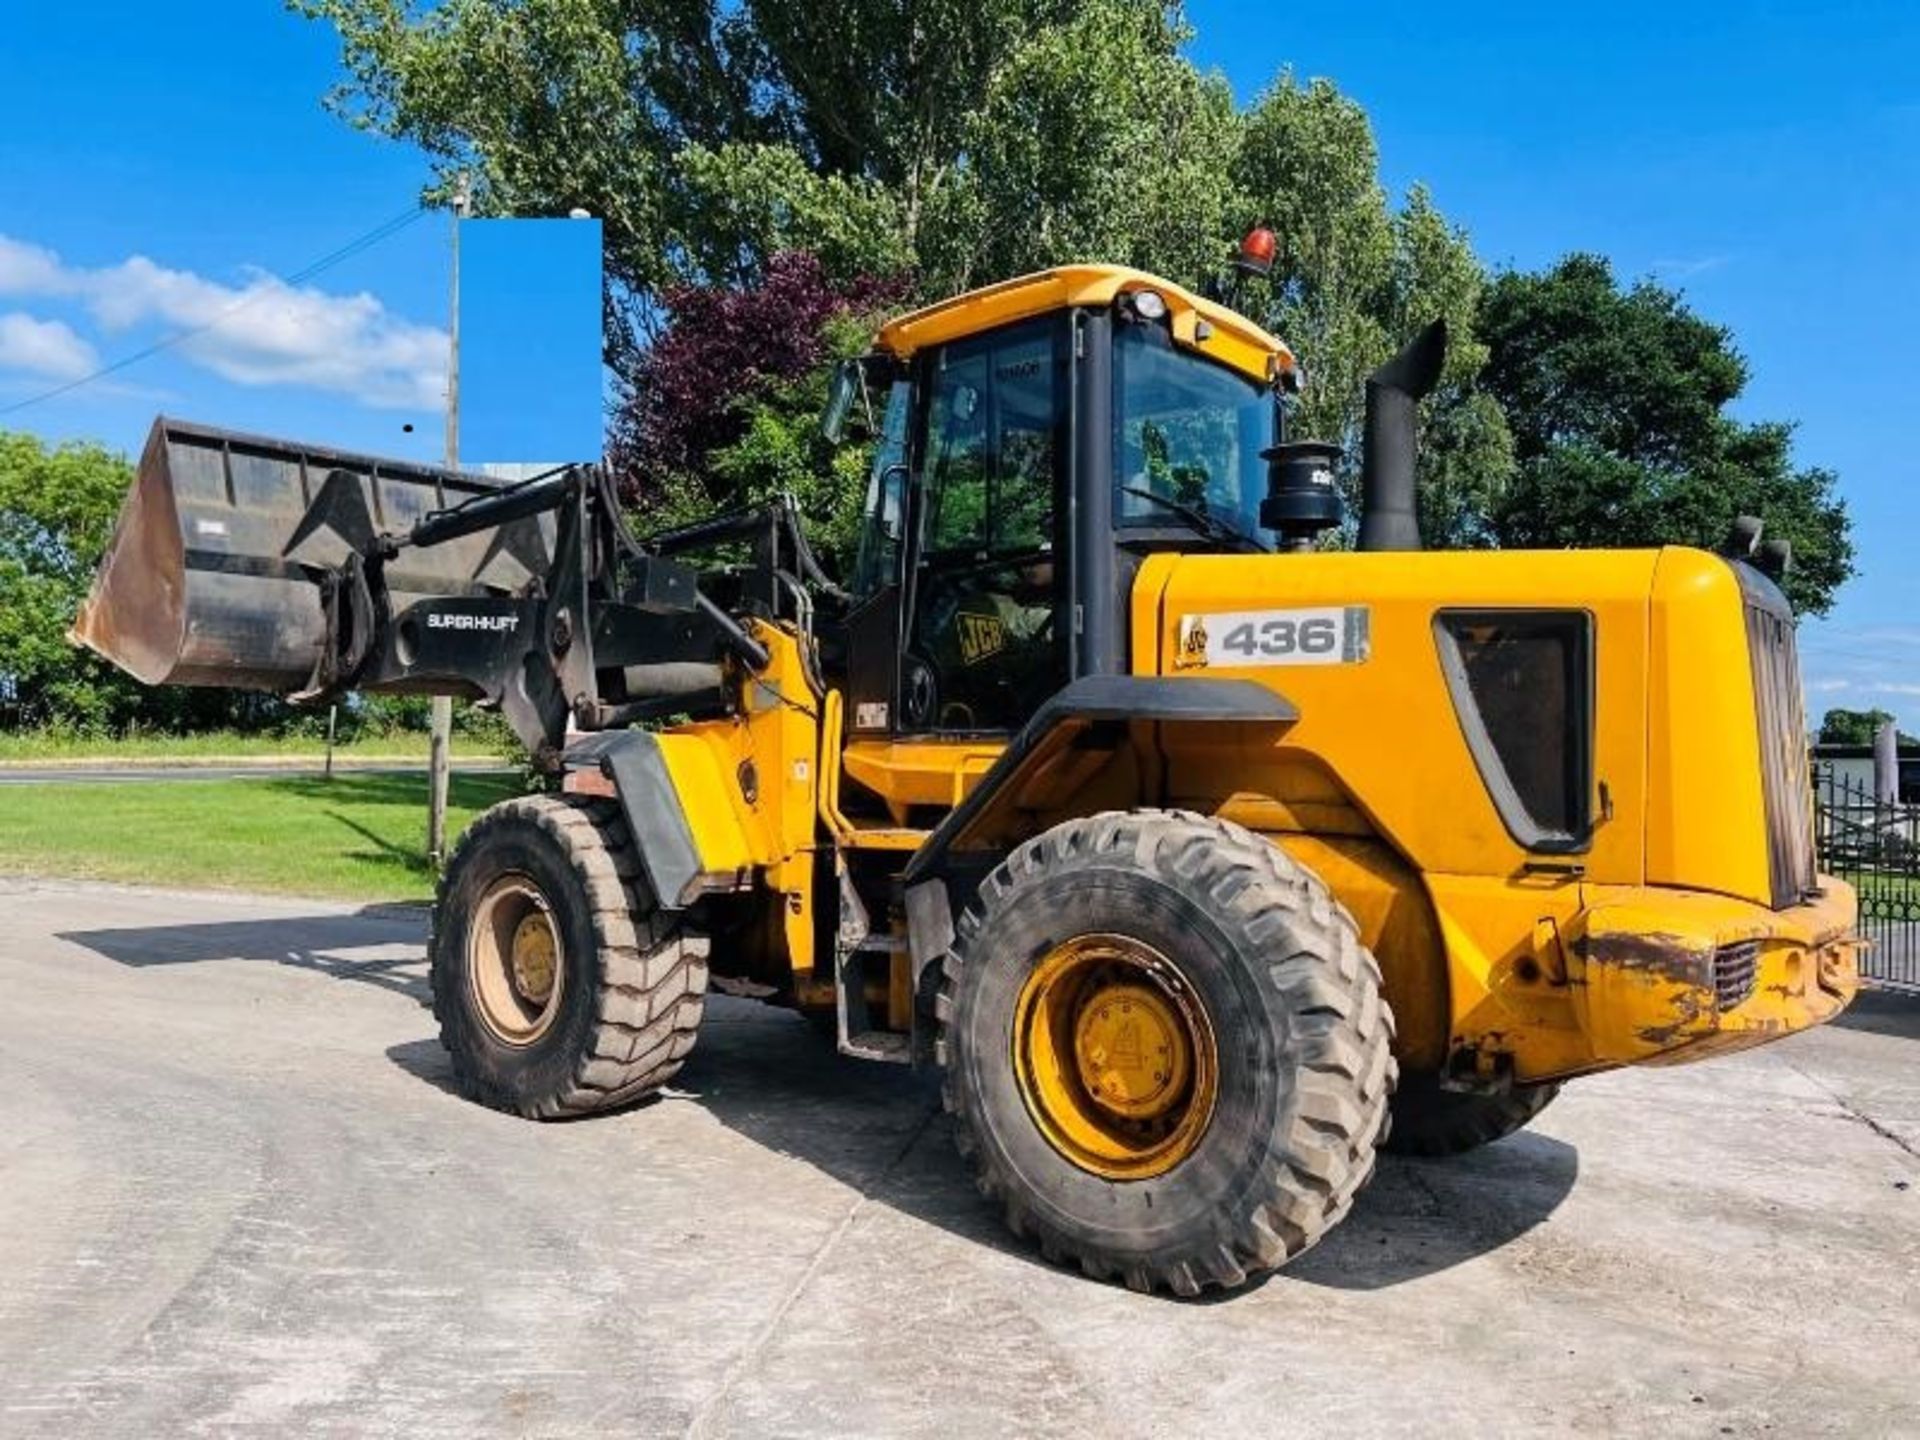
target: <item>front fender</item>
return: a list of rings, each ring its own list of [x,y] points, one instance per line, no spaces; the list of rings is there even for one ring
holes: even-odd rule
[[[753,847],[728,798],[728,781],[712,749],[695,736],[630,730],[591,734],[574,741],[563,754],[567,792],[618,798],[654,901],[664,910],[683,909],[702,895],[745,888],[755,865]]]
[[[1109,806],[1095,802],[1077,807],[1076,797],[1096,794],[1086,784],[1124,752],[1130,752],[1138,782],[1129,803],[1152,804],[1163,798],[1156,791],[1161,746],[1172,732],[1204,726],[1225,744],[1270,745],[1296,723],[1300,714],[1289,700],[1257,682],[1231,679],[1101,675],[1074,680],[1039,708],[960,804],[951,811],[912,857],[901,878],[908,887],[942,874],[959,854],[1003,851],[1048,824]]]

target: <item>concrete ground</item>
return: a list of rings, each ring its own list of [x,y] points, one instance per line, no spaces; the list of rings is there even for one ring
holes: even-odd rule
[[[969,1187],[927,1084],[832,1056],[798,1018],[720,999],[676,1093],[622,1115],[544,1127],[485,1111],[453,1096],[425,1000],[419,912],[0,880],[0,1434],[867,1435],[1778,1434],[1914,1435],[1920,1418],[1920,1001],[1865,1000],[1838,1025],[1717,1064],[1607,1076],[1575,1085],[1525,1134],[1450,1163],[1386,1162],[1345,1227],[1265,1286],[1206,1304],[1142,1297],[1052,1268],[1006,1236]]]

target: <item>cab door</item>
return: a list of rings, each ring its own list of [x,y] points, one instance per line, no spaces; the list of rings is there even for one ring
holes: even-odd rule
[[[888,734],[894,730],[900,664],[908,499],[911,479],[910,454],[914,385],[902,377],[890,386],[882,429],[876,444],[863,511],[864,519],[851,588],[853,602],[844,621],[847,683],[847,728],[850,733]]]
[[[1064,316],[1024,322],[937,348],[919,362],[924,398],[916,434],[917,475],[911,498],[896,732],[917,735],[1006,733],[1018,728],[1068,677],[1068,643],[1061,495],[1067,461],[1067,364]]]

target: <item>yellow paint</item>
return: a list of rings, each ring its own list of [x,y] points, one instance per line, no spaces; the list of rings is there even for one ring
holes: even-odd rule
[[[1604,1063],[1679,1063],[1750,1047],[1834,1017],[1851,999],[1858,987],[1857,948],[1851,933],[1857,906],[1854,892],[1841,881],[1827,879],[1817,900],[1776,912],[1727,896],[1649,888],[1590,887],[1574,945],[1574,993],[1595,1057]],[[1712,961],[1719,949],[1755,942],[1760,950],[1750,996],[1724,1012],[1715,1004]]]
[[[1170,578],[1184,557],[1171,551],[1149,554],[1142,561],[1136,574],[1129,602],[1130,669],[1133,674],[1151,675],[1163,670],[1159,649],[1161,634],[1161,599]]]
[[[663,733],[659,738],[662,756],[685,815],[703,874],[716,888],[733,883],[732,878],[761,864],[770,847],[759,823],[759,817],[740,802],[727,773],[728,747],[714,742],[724,737],[691,731]]]
[[[1651,665],[1660,682],[1650,692],[1647,722],[1649,794],[1656,797],[1646,819],[1646,881],[1714,890],[1767,903],[1770,890],[1765,828],[1751,819],[1763,814],[1762,773],[1752,680],[1739,584],[1727,564],[1695,550],[1663,550],[1654,579],[1650,619]]]
[[[511,943],[511,966],[515,989],[528,1000],[542,1005],[551,995],[558,966],[558,943],[553,921],[548,911],[536,908],[524,916],[515,928]]]
[[[876,340],[879,347],[904,360],[927,348],[1068,307],[1110,305],[1122,293],[1151,288],[1166,301],[1174,340],[1262,382],[1296,366],[1293,354],[1282,342],[1236,312],[1146,272],[1110,265],[1069,265],[1023,276],[963,294],[899,317],[882,328]]]
[[[857,739],[846,745],[842,759],[846,774],[885,800],[898,821],[904,822],[909,807],[950,808],[957,805],[992,765],[1004,748],[1004,740],[989,738],[956,739]]]
[[[1373,827],[1424,873],[1508,875],[1533,858],[1507,832],[1466,742],[1446,683],[1433,630],[1436,613],[1446,608],[1577,608],[1592,614],[1596,639],[1596,776],[1608,786],[1615,818],[1600,825],[1582,862],[1594,877],[1635,884],[1643,878],[1648,597],[1659,552],[1493,552],[1190,556],[1161,571],[1154,670],[1173,674],[1181,617],[1285,607],[1366,605],[1371,639],[1369,659],[1355,664],[1214,667],[1177,673],[1247,678],[1279,691],[1298,707],[1301,719],[1274,752],[1231,780],[1235,789],[1275,794],[1279,783],[1266,770],[1297,760],[1316,760]]]
[[[1365,661],[1332,666],[1208,667],[1183,673],[1238,676],[1277,688],[1301,711],[1292,728],[1143,724],[1120,750],[1079,749],[1023,784],[1019,805],[990,830],[997,845],[1091,809],[1163,804],[1220,814],[1269,836],[1322,877],[1353,913],[1380,964],[1399,1023],[1398,1053],[1407,1068],[1479,1071],[1486,1079],[1544,1080],[1630,1062],[1697,1058],[1820,1022],[1852,993],[1851,894],[1838,886],[1810,913],[1769,910],[1755,714],[1738,587],[1715,557],[1674,551],[1153,557],[1141,568],[1132,602],[1134,667],[1171,671],[1182,617],[1271,607],[1366,604],[1372,645]],[[679,728],[661,739],[712,885],[764,884],[777,898],[782,969],[811,977],[816,846],[910,853],[927,831],[902,824],[910,812],[935,817],[959,802],[1004,748],[994,739],[860,739],[844,743],[840,697],[829,695],[819,724],[790,633],[758,625],[775,664],[745,690],[741,715]],[[1438,657],[1433,616],[1443,608],[1580,608],[1593,618],[1595,774],[1612,807],[1581,854],[1531,855],[1502,823],[1465,741]],[[1671,977],[1589,958],[1596,937],[1683,936],[1701,965],[1732,936],[1762,940],[1756,993],[1724,1015]],[[856,826],[842,811],[842,773],[887,802],[894,825]],[[738,775],[749,758],[759,779],[758,802],[747,802]]]
[[[1173,803],[1220,813],[1273,836],[1329,881],[1382,954],[1389,1000],[1421,1039],[1401,1038],[1403,1062],[1418,1065],[1434,1032],[1433,977],[1444,972],[1448,1054],[1487,1072],[1538,1080],[1643,1058],[1692,1058],[1820,1022],[1839,1008],[1853,964],[1852,897],[1834,882],[1817,918],[1770,910],[1756,712],[1739,584],[1724,561],[1694,550],[1632,552],[1484,552],[1188,557],[1142,569],[1133,599],[1135,668],[1251,679],[1277,689],[1300,708],[1301,721],[1264,751],[1210,741],[1204,729],[1166,752]],[[1434,615],[1444,609],[1583,609],[1594,625],[1594,814],[1603,784],[1610,812],[1578,855],[1532,855],[1501,822],[1455,714],[1434,638]],[[1783,968],[1828,966],[1841,990],[1765,991],[1724,1016],[1704,1009],[1676,1030],[1672,990],[1582,967],[1579,947],[1595,923],[1609,934],[1689,933],[1707,953],[1736,931],[1766,938],[1762,967],[1776,983]],[[1178,667],[1181,619],[1263,608],[1363,604],[1368,606],[1372,648],[1364,662],[1329,666]],[[1335,836],[1369,836],[1398,860],[1399,871],[1336,847]],[[1405,916],[1391,932],[1382,914],[1392,891]],[[1808,930],[1834,930],[1807,960]],[[1603,1004],[1589,1006],[1588,974],[1600,976]],[[1593,895],[1607,895],[1612,918],[1592,915]],[[1139,619],[1151,614],[1154,642],[1146,643]],[[1409,893],[1417,875],[1427,913]]]
[[[797,638],[788,627],[755,620],[748,626],[771,656],[763,674],[736,676],[738,706],[733,715],[690,723],[659,734],[662,753],[692,833],[706,890],[748,890],[759,880],[776,895],[783,969],[810,970],[813,962],[813,854],[818,841],[819,705],[809,688]]]

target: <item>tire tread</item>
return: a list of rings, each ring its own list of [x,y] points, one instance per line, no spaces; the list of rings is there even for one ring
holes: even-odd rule
[[[681,920],[658,912],[647,893],[638,854],[617,803],[601,800],[581,802],[553,795],[533,795],[508,800],[484,812],[461,837],[444,871],[435,903],[435,931],[460,857],[505,825],[530,823],[556,845],[580,881],[588,900],[599,959],[593,1023],[567,1083],[548,1094],[531,1098],[511,1096],[475,1070],[459,1046],[451,1042],[439,992],[437,934],[430,934],[429,953],[435,956],[435,1012],[461,1088],[486,1105],[540,1119],[567,1118],[625,1105],[657,1091],[674,1077],[693,1045],[705,1006],[708,940]]]
[[[1374,1169],[1374,1148],[1385,1132],[1396,1069],[1392,1053],[1394,1026],[1377,961],[1360,941],[1357,924],[1325,885],[1278,846],[1231,822],[1185,810],[1108,812],[1064,823],[1020,845],[987,876],[956,926],[956,942],[944,958],[935,1008],[944,1106],[955,1117],[958,1142],[984,1197],[997,1200],[1015,1233],[1036,1233],[1043,1252],[1075,1262],[1089,1274],[1115,1275],[1131,1288],[1195,1296],[1208,1286],[1232,1288],[1303,1253],[1344,1217]],[[978,1123],[952,1066],[956,991],[972,955],[992,932],[993,913],[1017,887],[1078,856],[1113,858],[1207,898],[1219,911],[1234,913],[1242,933],[1255,939],[1302,926],[1320,933],[1319,954],[1300,948],[1262,967],[1286,1011],[1299,1048],[1295,1069],[1299,1095],[1263,1187],[1227,1223],[1227,1237],[1203,1249],[1142,1259],[1090,1252],[1039,1226],[1014,1177],[997,1173],[992,1149],[971,1132]]]

